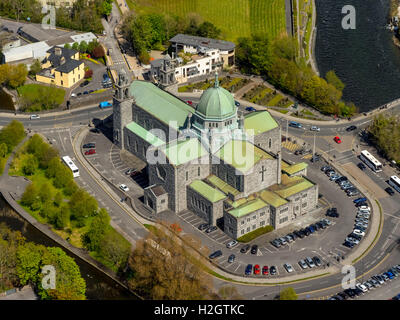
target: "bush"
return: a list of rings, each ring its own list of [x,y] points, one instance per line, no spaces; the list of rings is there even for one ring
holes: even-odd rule
[[[268,225],[269,226],[259,228],[249,233],[248,233],[237,239],[237,241],[246,243],[251,241],[260,236],[266,233],[270,232],[274,230],[272,226]]]
[[[87,79],[92,77],[93,76],[93,72],[90,68],[89,70],[85,71],[84,78]]]

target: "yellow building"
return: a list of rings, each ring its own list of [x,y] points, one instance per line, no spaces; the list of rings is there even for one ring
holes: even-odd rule
[[[79,52],[75,50],[56,46],[47,51],[46,58],[42,62],[42,69],[36,76],[37,81],[62,87],[69,88],[84,78],[84,63],[79,60]]]

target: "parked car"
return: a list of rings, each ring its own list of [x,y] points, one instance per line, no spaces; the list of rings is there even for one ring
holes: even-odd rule
[[[251,248],[251,254],[257,254],[258,249],[258,245],[253,245]]]
[[[288,243],[289,243],[293,242],[293,238],[289,235],[286,235],[285,238]]]
[[[352,248],[356,245],[352,242],[346,241],[342,244],[345,246],[349,248]]]
[[[290,265],[292,264],[286,263],[282,266],[284,266],[285,270],[289,273],[293,272],[293,267]]]
[[[98,134],[102,132],[97,128],[93,128],[89,130],[91,131],[90,132]]]
[[[257,263],[254,267],[254,274],[256,275],[260,274],[260,267]]]
[[[126,192],[130,190],[129,189],[125,184],[120,184],[119,187],[122,191]]]
[[[199,225],[198,228],[201,232],[202,231],[208,228],[210,226],[206,223],[203,223]]]
[[[366,168],[366,166],[362,163],[361,162],[356,165],[358,166],[360,170],[364,171]]]
[[[308,267],[308,266],[304,260],[303,259],[298,262],[301,268],[303,269],[307,269]]]
[[[89,143],[85,144],[81,147],[86,148],[95,148],[96,144],[95,146],[95,143]]]
[[[274,247],[279,248],[281,247],[281,243],[280,243],[279,239],[273,239],[275,240],[271,241],[271,243]]]
[[[318,267],[322,265],[322,263],[319,257],[318,256],[314,256],[313,259],[314,262],[317,267],[318,265]]]
[[[306,257],[305,260],[307,264],[310,268],[312,268],[316,267],[315,263],[314,263],[313,259],[309,258],[311,257]]]
[[[241,253],[246,253],[250,250],[250,246],[251,245],[247,244],[243,246],[240,250]]]
[[[268,275],[269,274],[269,270],[268,266],[263,266],[262,270],[262,274],[264,275]]]
[[[252,272],[253,268],[252,264],[248,264],[245,270],[245,274],[248,275],[250,275]]]
[[[188,105],[192,106],[193,104],[194,103],[190,100],[188,100],[186,101]]]
[[[342,142],[339,136],[335,136],[334,139],[335,142],[339,144]]]
[[[367,198],[363,197],[359,198],[356,199],[352,201],[355,203],[364,202],[368,201],[367,200]]]
[[[87,155],[91,155],[96,154],[96,150],[94,149],[90,149],[84,152],[86,153],[83,154]]]
[[[239,102],[235,100],[235,106],[238,107],[240,106],[240,103]]]
[[[221,250],[218,250],[216,251],[211,254],[210,254],[209,258],[212,259],[214,259],[223,255]]]
[[[257,110],[253,107],[250,106],[245,108],[246,111],[249,111],[252,112]]]
[[[286,245],[287,244],[287,240],[283,237],[282,237],[278,239],[280,240],[278,241],[280,241],[282,245]]]
[[[208,233],[210,233],[218,229],[217,228],[216,226],[211,226],[207,228],[205,232]]]
[[[365,232],[362,231],[358,229],[354,229],[353,232],[354,234],[362,236],[365,236]]]
[[[232,248],[238,244],[238,241],[234,240],[233,240],[229,242],[228,242],[226,246],[228,248]]]
[[[88,82],[90,81],[86,80],[84,82],[80,84],[80,87],[84,87],[90,83]]]
[[[131,173],[134,169],[131,168],[125,171],[125,175],[130,175]]]
[[[391,196],[392,196],[396,193],[394,191],[391,187],[387,187],[386,189],[385,187],[385,191]]]
[[[368,205],[367,202],[357,202],[359,203],[355,203],[355,205],[357,208],[365,205]]]
[[[277,272],[277,270],[275,266],[271,266],[269,270],[270,275],[275,275]]]

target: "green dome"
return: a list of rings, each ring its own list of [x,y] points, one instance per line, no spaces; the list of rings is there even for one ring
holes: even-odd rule
[[[233,97],[230,92],[223,88],[218,86],[218,81],[215,86],[208,89],[202,94],[199,104],[197,105],[196,112],[197,113],[204,118],[212,120],[216,120],[223,119],[227,118],[236,114],[236,108]]]

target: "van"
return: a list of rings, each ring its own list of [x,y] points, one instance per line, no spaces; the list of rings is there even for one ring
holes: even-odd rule
[[[289,126],[297,128],[302,128],[302,125],[300,123],[293,121],[292,120],[289,124]]]

